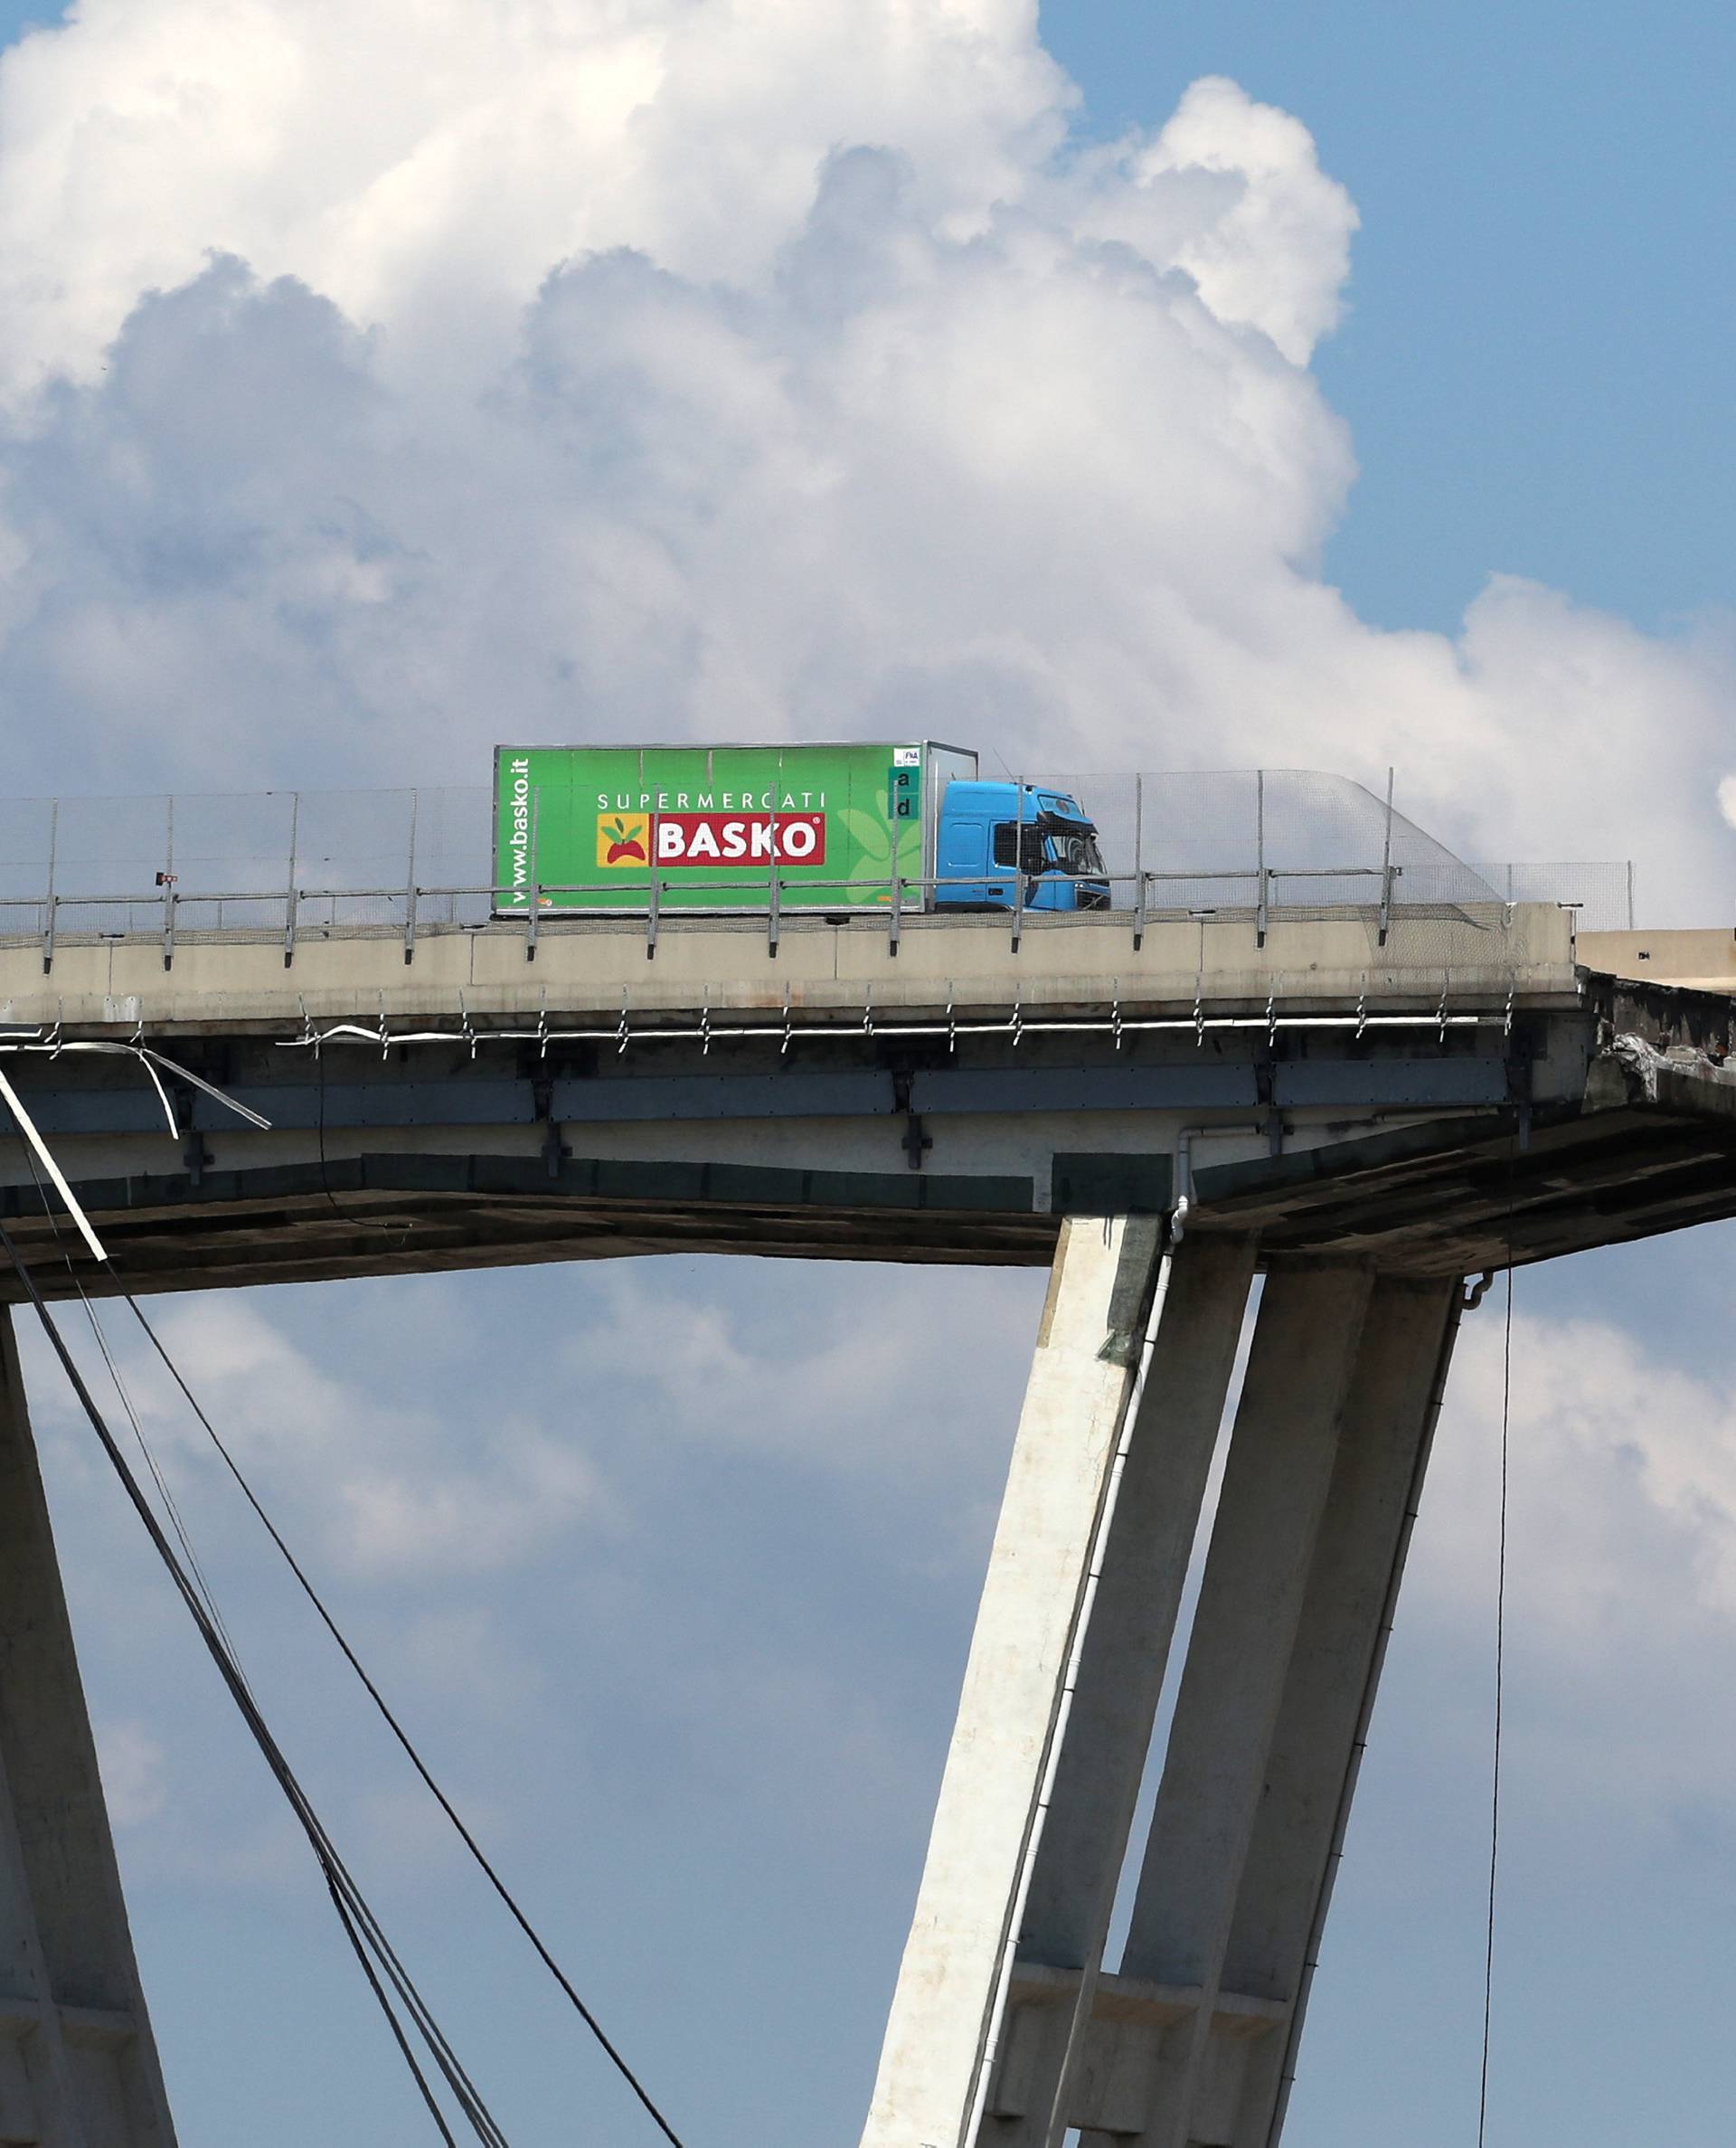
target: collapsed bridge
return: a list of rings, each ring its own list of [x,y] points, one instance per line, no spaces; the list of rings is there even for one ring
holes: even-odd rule
[[[283,947],[268,932],[94,936],[0,946],[0,1055],[19,1130],[0,1142],[0,1216],[43,1295],[165,1291],[683,1250],[1049,1266],[1052,1282],[863,2148],[976,2148],[995,2142],[1267,2148],[1277,2141],[1391,1610],[1468,1276],[1736,1213],[1735,967],[1726,936],[1580,935],[1559,906],[1494,902],[1257,913],[909,918],[901,923],[687,920],[648,952],[642,923],[423,924],[408,961],[401,931],[357,928]],[[1,1912],[15,1988],[0,1994],[0,2134],[99,2147],[173,2137],[129,1944],[10,1339],[3,1421],[10,1580],[0,1593],[0,1760],[10,1793]],[[1182,1585],[1254,1276],[1265,1278],[1196,1616],[1179,1634]],[[1184,1642],[1179,1698],[1148,1839],[1130,1840],[1165,1668]],[[98,1262],[49,1192],[29,1127],[108,1253]],[[1104,1959],[1124,1870],[1135,1891],[1123,1954]],[[55,2130],[43,2054],[82,2134]]]

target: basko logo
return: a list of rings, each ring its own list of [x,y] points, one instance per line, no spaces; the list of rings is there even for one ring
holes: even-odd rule
[[[598,817],[597,855],[599,866],[629,866],[647,863],[647,847],[659,866],[684,867],[731,865],[769,864],[774,853],[771,816],[712,812],[643,814],[615,812]],[[776,855],[780,863],[816,865],[826,863],[826,816],[821,812],[779,813],[776,817]]]
[[[599,816],[597,826],[597,864],[600,866],[628,866],[647,864],[650,818],[647,814],[619,812]]]

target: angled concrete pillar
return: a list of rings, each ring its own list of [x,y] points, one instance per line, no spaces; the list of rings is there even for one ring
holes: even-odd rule
[[[984,2068],[1098,1528],[1146,1332],[1159,1258],[1156,1220],[1068,1218],[1061,1228],[913,1920],[893,2000],[863,2148],[960,2148]]]
[[[1270,2030],[1239,2043],[1217,2128],[1234,2148],[1274,2148],[1281,2129],[1310,1979],[1326,1917],[1458,1324],[1458,1282],[1385,1277],[1374,1288],[1267,1771],[1267,1779],[1240,1886],[1223,1969],[1223,1989],[1284,2011]]]
[[[1176,2012],[1114,2039],[1082,2078],[1080,2114],[1099,2122],[1097,2129],[1160,2148],[1188,2148],[1190,2111],[1212,2049],[1231,1916],[1258,1808],[1373,1282],[1363,1269],[1324,1266],[1268,1275],[1240,1402],[1156,1806],[1119,1974]]]
[[[1126,1462],[1099,1553],[1099,1576],[1047,1811],[1036,1843],[988,2107],[979,2130],[981,2142],[1043,2148],[1062,2136],[1071,2077],[1083,2060],[1093,1999],[1250,1284],[1255,1250],[1250,1238],[1196,1238],[1182,1244],[1166,1264],[1156,1334],[1127,1447]]]
[[[1085,2148],[1276,2148],[1302,2013],[1453,1333],[1455,1285],[1325,1268],[1275,1273],[1267,1282],[1123,1959],[1116,1974],[1097,1978],[1058,2123],[1078,2126]],[[1052,1972],[1052,2004],[1071,2001],[1079,1986]]]
[[[52,2148],[173,2148],[174,2134],[140,1985],[25,1403],[10,1312],[0,1307],[0,2143]]]

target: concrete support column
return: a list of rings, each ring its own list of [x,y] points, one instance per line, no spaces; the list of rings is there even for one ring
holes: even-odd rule
[[[1079,2127],[1087,2148],[1278,2148],[1302,2020],[1457,1325],[1457,1283],[1326,1269],[1269,1277],[1235,1432],[1122,1967],[1088,1991],[1076,2058],[1048,2133],[1019,2135],[1055,2148],[1061,2121]],[[1048,1969],[1028,1994],[1034,2020],[1047,1984],[1050,2016],[1080,2002],[1079,1974]]]
[[[139,1981],[26,1407],[10,1311],[0,1307],[0,2142],[51,2148],[173,2148],[174,2133]]]
[[[959,2148],[976,2098],[1088,1577],[1090,1557],[1144,1340],[1157,1272],[1159,1227],[1155,1219],[1068,1219],[1062,1225],[913,1920],[892,2008],[863,2148]]]
[[[1237,2148],[1276,2148],[1313,1967],[1330,1895],[1458,1325],[1458,1282],[1383,1277],[1374,1288],[1267,1771],[1266,1784],[1243,1870],[1223,1968],[1223,1988],[1285,2010],[1270,2031],[1243,2041],[1232,2131],[1223,2134]]]
[[[1071,2080],[1086,2057],[1091,2007],[1253,1272],[1254,1242],[1230,1237],[1188,1239],[1167,1262],[1156,1336],[1127,1446],[1126,1463],[1100,1551],[1099,1577],[1020,1930],[1000,2065],[978,2139],[1021,2148],[1046,2148],[1062,2137]]]
[[[1360,1268],[1320,1266],[1268,1276],[1233,1433],[1154,1819],[1142,1865],[1121,1971],[1122,2001],[1141,2000],[1149,2010],[1099,2055],[1095,2074],[1081,2081],[1092,2148],[1129,2140],[1155,2148],[1229,2141],[1228,2133],[1195,2130],[1193,2117],[1226,2036],[1213,2037],[1232,1922],[1260,1807],[1373,1284],[1372,1273]]]

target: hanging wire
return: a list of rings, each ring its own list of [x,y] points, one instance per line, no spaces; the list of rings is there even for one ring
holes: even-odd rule
[[[427,2048],[455,2101],[484,2148],[509,2148],[505,2136],[486,2105],[349,1870],[260,1712],[205,1603],[119,1448],[14,1240],[0,1223],[0,1249],[10,1259],[77,1398],[186,1607],[235,1704],[309,1841],[339,1909],[341,1922],[401,2052],[408,2039],[374,1966],[375,1962]],[[412,2061],[410,2071],[444,2140],[453,2138],[422,2069]]]
[[[125,1300],[247,1501],[392,1733],[470,1855],[589,2030],[673,2148],[684,2148],[679,2137],[581,1997],[441,1787],[266,1509],[136,1300],[128,1293]]]
[[[1503,1380],[1495,1636],[1495,1693],[1491,1783],[1490,1838],[1477,2148],[1485,2148],[1487,2114],[1501,1795],[1505,1663],[1505,1614],[1506,1576],[1514,1284],[1511,1206],[1509,1212],[1505,1301],[1503,1344]]]
[[[100,1354],[141,1456],[164,1506],[187,1567],[207,1612],[240,1670],[241,1656],[225,1625],[170,1487],[144,1432],[142,1423],[94,1306],[86,1291],[51,1203],[42,1177],[26,1144],[24,1155],[68,1277],[80,1301],[96,1346]]]
[[[680,2137],[583,1999],[433,1774],[272,1519],[135,1297],[123,1291],[126,1302],[243,1496],[385,1723],[476,1865],[618,2073],[673,2148],[685,2148]],[[60,1226],[33,1159],[32,1169],[52,1232],[148,1470],[168,1512],[201,1604],[221,1640],[244,1690],[245,1678],[174,1500],[148,1443],[94,1307],[61,1237]],[[362,1963],[382,2005],[386,2004],[370,1963]],[[346,1933],[354,1938],[353,1925],[334,1886]],[[399,2023],[387,2008],[393,2033],[409,2056]],[[111,1260],[103,1264],[118,1283]],[[5,1240],[16,1265],[18,1253]],[[426,2086],[411,2061],[419,2086]]]

